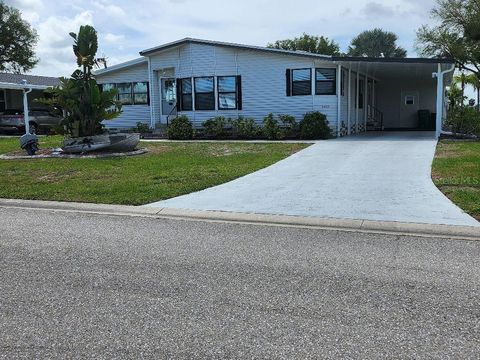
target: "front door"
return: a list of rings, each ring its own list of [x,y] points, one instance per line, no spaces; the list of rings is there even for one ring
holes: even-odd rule
[[[176,111],[176,82],[174,78],[162,78],[161,81],[162,106],[162,123],[166,123],[167,117],[173,115]]]

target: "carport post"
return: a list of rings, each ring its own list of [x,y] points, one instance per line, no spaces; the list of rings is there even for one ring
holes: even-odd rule
[[[437,72],[432,74],[433,76],[437,78],[437,87],[436,110],[436,138],[439,138],[442,130],[443,121],[444,93],[444,75],[449,72],[453,71],[455,69],[455,65],[452,65],[452,67],[442,72],[442,68],[441,63],[438,63],[438,68]]]
[[[351,133],[351,64],[349,64],[348,81],[348,98],[347,102],[348,106],[347,111],[347,122],[348,126],[347,133],[349,136]]]
[[[341,95],[342,67],[343,66],[339,65],[337,67],[337,85],[336,83],[337,91],[337,137],[341,137],[341,108]]]

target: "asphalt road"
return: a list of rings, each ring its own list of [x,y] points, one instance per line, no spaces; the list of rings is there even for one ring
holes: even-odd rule
[[[478,358],[480,345],[480,242],[251,225],[143,218],[0,208],[0,357],[5,358],[247,358]]]

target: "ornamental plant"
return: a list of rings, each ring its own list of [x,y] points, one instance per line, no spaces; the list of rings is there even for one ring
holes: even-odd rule
[[[78,34],[69,33],[74,40],[73,51],[76,57],[78,67],[69,78],[61,78],[61,85],[47,90],[47,97],[37,101],[50,106],[53,112],[62,112],[66,114],[62,123],[65,135],[72,137],[88,137],[102,134],[104,130],[102,121],[114,119],[121,114],[121,103],[116,100],[117,90],[113,89],[102,91],[96,81],[92,69],[97,65],[96,54],[98,47],[98,39],[96,30],[91,25],[85,25],[80,27]]]

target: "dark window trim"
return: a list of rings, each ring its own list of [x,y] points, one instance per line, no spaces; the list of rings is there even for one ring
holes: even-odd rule
[[[124,106],[134,105],[133,92],[133,83],[131,82],[120,82],[122,83],[117,83],[115,84],[117,89],[118,94],[117,97],[118,101],[120,101],[120,95],[124,94],[126,95],[129,93],[127,92],[122,92],[118,91],[118,89],[119,85],[128,84],[130,85],[130,97],[131,101],[128,103],[122,103],[123,107]]]
[[[290,80],[291,84],[290,89],[291,95],[289,96],[311,96],[312,94],[312,83],[311,85],[312,79],[312,69],[310,68],[297,68],[293,69],[290,69]],[[306,82],[306,80],[302,81],[294,81],[293,78],[294,71],[299,71],[302,70],[309,70],[309,75],[310,73],[309,80],[309,93],[307,94],[294,94],[294,83],[297,83],[302,82],[300,83]]]
[[[341,96],[345,96],[345,91],[347,79],[347,75],[348,73],[346,69],[342,68],[341,71]]]
[[[197,111],[214,111],[216,110],[215,105],[216,101],[215,103],[215,76],[213,75],[211,76],[207,76],[195,77],[193,78],[194,84],[193,83],[194,87],[193,90],[195,94],[195,99],[194,110]],[[200,94],[212,94],[214,99],[213,104],[214,104],[214,108],[212,109],[197,109],[197,98],[196,93],[197,95],[196,83],[196,79],[201,79],[204,78],[212,78],[214,83],[213,84],[213,91],[211,92],[200,92]]]
[[[180,78],[176,79],[177,89],[177,110],[180,111],[193,111],[194,109],[194,100],[193,96],[194,90],[194,78],[190,77],[183,77],[185,78]],[[191,84],[191,92],[189,93],[183,93],[183,81],[186,80],[190,80]],[[187,96],[190,95],[192,99],[190,108],[185,108],[183,96]]]
[[[217,102],[218,110],[237,110],[238,108],[238,83],[237,85],[238,80],[238,76],[236,75],[219,75],[218,74],[216,83],[217,93]],[[220,92],[219,83],[219,78],[225,78],[227,77],[231,77],[235,79],[235,92]],[[235,108],[225,108],[221,107],[220,100],[220,94],[235,94]]]
[[[320,96],[324,95],[328,96],[333,95],[337,95],[337,76],[338,76],[336,68],[320,67],[322,68],[315,68],[315,95],[320,95]],[[334,79],[332,80],[317,80],[317,70],[321,70],[322,69],[334,70]],[[327,83],[333,82],[334,87],[333,88],[332,92],[328,93],[319,93],[318,86],[318,82],[329,82]]]
[[[358,82],[358,101],[357,108],[359,109],[363,109],[364,107],[365,95],[365,78],[364,76],[360,76]],[[363,87],[362,85],[363,82]]]

